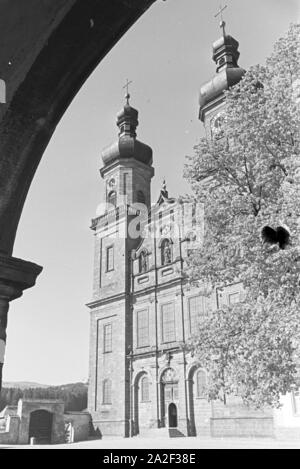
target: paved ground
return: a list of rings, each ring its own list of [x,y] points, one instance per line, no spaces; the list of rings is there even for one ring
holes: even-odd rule
[[[300,441],[280,440],[263,438],[259,439],[217,438],[219,439],[193,437],[187,438],[161,438],[153,439],[136,437],[131,439],[115,438],[105,438],[101,440],[93,440],[71,444],[35,446],[0,445],[0,449],[65,449],[130,449],[300,449]]]

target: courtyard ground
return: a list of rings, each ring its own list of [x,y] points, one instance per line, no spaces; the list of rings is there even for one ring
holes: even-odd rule
[[[128,450],[141,449],[197,449],[300,449],[300,441],[294,440],[275,439],[263,438],[258,439],[246,438],[201,438],[197,437],[183,438],[164,438],[154,439],[137,437],[128,439],[113,437],[97,440],[92,440],[70,444],[52,445],[37,445],[33,446],[27,445],[0,445],[0,449],[79,449],[99,449],[103,450],[110,449],[124,449]]]

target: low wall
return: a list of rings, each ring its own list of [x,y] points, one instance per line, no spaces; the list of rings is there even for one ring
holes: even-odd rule
[[[274,423],[272,417],[222,417],[218,418],[210,418],[211,434],[212,437],[274,437]]]
[[[5,431],[4,432],[0,432],[0,444],[18,444],[19,436],[20,418],[17,416],[8,416],[7,418]]]
[[[91,415],[87,412],[65,412],[64,417],[65,424],[70,423],[73,428],[73,442],[87,440],[90,434],[91,422]]]

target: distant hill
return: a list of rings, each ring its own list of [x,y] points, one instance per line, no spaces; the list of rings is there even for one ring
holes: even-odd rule
[[[82,382],[65,384],[58,386],[49,386],[33,382],[7,382],[3,384],[0,399],[0,412],[7,405],[17,405],[19,398],[40,399],[56,399],[63,400],[65,404],[65,411],[81,411],[87,408],[87,397],[88,385]]]
[[[65,389],[84,386],[87,386],[87,383],[80,382],[63,384],[59,385],[49,385],[32,382],[21,381],[19,382],[3,382],[3,388],[16,388],[24,390],[26,389],[43,388],[58,388]]]
[[[38,388],[46,388],[51,386],[34,382],[4,382],[3,385],[4,388],[17,388],[21,389]]]

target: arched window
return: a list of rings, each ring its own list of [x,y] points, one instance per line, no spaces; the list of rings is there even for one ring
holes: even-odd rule
[[[116,191],[112,191],[108,194],[107,201],[108,203],[116,207],[117,200],[117,196]]]
[[[110,404],[112,403],[111,388],[111,380],[109,379],[107,379],[103,381],[103,404]]]
[[[207,376],[205,370],[201,369],[199,369],[196,373],[196,381],[197,397],[200,398],[204,398],[206,397],[207,381]]]
[[[164,239],[161,244],[161,264],[164,265],[170,264],[172,261],[172,254],[171,241],[168,239]]]
[[[150,400],[149,391],[149,380],[147,376],[143,376],[141,379],[141,402],[147,402]]]
[[[139,273],[143,273],[147,272],[148,268],[148,257],[146,252],[144,251],[143,250],[140,254],[139,259]]]
[[[137,190],[137,203],[145,204],[145,196],[143,192],[144,191],[139,190],[138,192]]]

